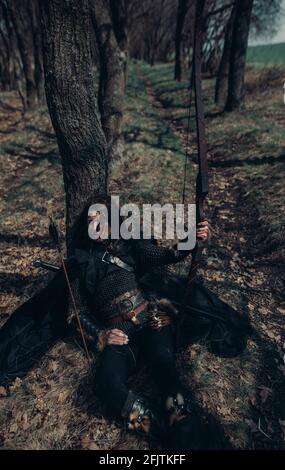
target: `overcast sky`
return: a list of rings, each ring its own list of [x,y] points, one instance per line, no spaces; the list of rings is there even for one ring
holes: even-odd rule
[[[285,0],[282,0],[283,11],[282,20],[280,21],[279,30],[277,34],[276,35],[269,38],[261,39],[256,40],[258,41],[251,41],[251,44],[271,44],[276,43],[285,42]]]

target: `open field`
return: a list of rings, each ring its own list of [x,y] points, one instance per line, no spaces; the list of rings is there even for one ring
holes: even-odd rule
[[[283,65],[285,62],[285,43],[277,43],[279,44],[274,44],[255,46],[251,46],[248,48],[247,57],[248,64],[252,64],[262,66]]]

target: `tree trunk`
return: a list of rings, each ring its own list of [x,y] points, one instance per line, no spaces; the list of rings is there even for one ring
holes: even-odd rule
[[[11,59],[9,39],[5,31],[0,28],[0,72],[1,88],[4,92],[12,89],[11,77],[10,68],[10,63]],[[0,8],[0,13],[2,13],[1,10]]]
[[[43,103],[45,99],[44,84],[43,64],[42,55],[42,40],[41,36],[40,23],[39,4],[37,0],[30,0],[30,14],[31,18],[32,32],[34,48],[34,61],[35,65],[34,76],[37,92],[38,102]]]
[[[62,162],[64,183],[66,195],[66,220],[68,251],[72,251],[71,241],[75,221],[89,198],[96,192],[105,192],[107,188],[106,140],[101,125],[98,110],[95,81],[92,64],[90,37],[91,32],[89,0],[41,0],[40,4],[41,8],[43,51],[46,95],[50,114],[57,138]]]
[[[8,55],[6,64],[9,68],[10,84],[10,90],[20,90],[21,84],[23,77],[22,65],[17,40],[11,19],[9,10],[6,2],[0,0],[0,8],[1,6],[0,17],[2,18],[1,31],[6,37],[6,46]],[[1,47],[2,54],[4,54],[4,48]],[[24,97],[23,103],[25,104],[26,98]]]
[[[227,101],[225,109],[227,111],[241,110],[244,106],[244,81],[246,58],[251,15],[253,4],[253,0],[236,0],[235,4],[236,10],[233,32],[230,59],[228,93]]]
[[[123,114],[123,105],[125,86],[124,66],[120,49],[117,43],[109,11],[105,0],[92,0],[92,17],[98,45],[100,58],[99,106],[101,117],[102,126],[105,134],[108,147],[108,159],[112,166],[122,159],[123,147],[121,132],[121,126]]]
[[[26,86],[27,108],[33,108],[37,103],[37,89],[34,76],[34,49],[33,38],[31,30],[32,27],[29,12],[29,0],[13,0],[8,3],[9,12],[12,20],[17,39],[23,67],[26,82]]]
[[[174,79],[180,81],[181,81],[182,72],[181,57],[181,50],[182,36],[185,19],[187,11],[187,6],[188,0],[179,0],[177,15],[176,31],[175,36],[175,68]]]
[[[224,106],[227,97],[228,85],[229,68],[230,56],[232,40],[234,23],[235,17],[236,5],[234,5],[232,9],[230,17],[227,23],[225,34],[222,56],[220,62],[216,81],[215,92],[215,100],[216,104]]]
[[[127,70],[129,51],[128,28],[128,15],[127,0],[110,0],[112,19],[114,30],[115,36],[119,47],[122,52],[121,57],[123,64],[124,73],[125,81],[125,89],[127,82]]]

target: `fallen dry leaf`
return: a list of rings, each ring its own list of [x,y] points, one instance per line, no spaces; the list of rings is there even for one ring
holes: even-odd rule
[[[4,388],[6,387],[0,386],[0,397],[6,397],[7,395],[7,390]]]

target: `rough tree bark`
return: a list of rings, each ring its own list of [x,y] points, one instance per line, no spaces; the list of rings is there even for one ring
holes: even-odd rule
[[[92,0],[92,17],[97,41],[99,50],[100,60],[99,100],[99,107],[101,114],[101,120],[108,147],[108,159],[112,167],[122,158],[123,150],[123,146],[121,132],[121,126],[123,114],[123,103],[125,87],[124,58],[116,40],[112,22],[107,3],[105,0]]]
[[[106,142],[99,117],[95,84],[95,79],[93,74],[90,37],[91,32],[89,0],[40,0],[42,27],[43,49],[46,95],[51,118],[56,134],[62,161],[64,183],[66,194],[66,223],[68,252],[72,252],[71,240],[73,232],[74,223],[86,202],[96,192],[103,192],[107,190],[107,173]]]
[[[244,106],[244,81],[246,58],[251,15],[253,4],[253,0],[236,0],[235,5],[236,11],[234,24],[230,58],[228,90],[228,95],[225,110],[228,111],[241,110]]]
[[[9,10],[10,16],[12,20],[17,39],[26,82],[26,86],[27,108],[33,108],[37,103],[37,88],[34,73],[34,48],[31,20],[29,12],[29,0],[13,0],[7,3]]]
[[[125,80],[125,89],[127,82],[127,71],[129,51],[128,28],[128,0],[110,0],[112,19],[114,30],[115,36],[119,47],[122,52],[121,59],[123,61],[123,65]]]
[[[229,67],[231,47],[232,41],[234,22],[235,18],[236,6],[235,4],[232,8],[231,14],[226,26],[224,42],[222,55],[219,66],[218,71],[216,82],[215,91],[215,102],[219,105],[225,105],[226,97],[227,99],[228,83]]]
[[[179,0],[177,13],[177,17],[175,37],[175,68],[174,79],[180,81],[181,81],[182,72],[181,57],[181,47],[183,32],[183,30],[187,9],[188,0]]]
[[[6,25],[4,19],[4,7],[0,1],[0,18],[2,18],[2,22],[0,22],[0,76],[1,88],[3,91],[7,91],[13,89],[13,77],[11,67],[12,58],[11,55],[11,47],[9,35],[7,31]]]

